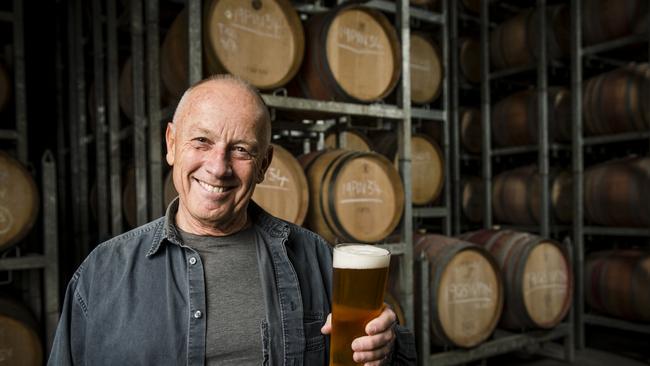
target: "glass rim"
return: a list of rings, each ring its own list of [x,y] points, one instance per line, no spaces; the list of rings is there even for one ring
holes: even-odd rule
[[[383,251],[383,253],[376,252],[374,253],[365,253],[361,254],[352,252],[353,253],[347,252],[347,254],[362,256],[383,257],[393,255],[389,249],[378,246],[374,244],[356,243],[339,243],[334,246],[333,250],[339,249],[344,247],[357,246],[367,248],[371,248]]]

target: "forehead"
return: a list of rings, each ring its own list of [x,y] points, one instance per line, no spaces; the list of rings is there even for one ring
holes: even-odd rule
[[[257,135],[264,130],[265,114],[256,96],[244,87],[232,82],[221,81],[202,84],[191,90],[179,107],[180,111],[175,122],[182,131],[193,131],[197,130],[219,134]]]

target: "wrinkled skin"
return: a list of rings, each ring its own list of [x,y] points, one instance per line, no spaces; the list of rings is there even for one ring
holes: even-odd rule
[[[168,125],[166,133],[167,153],[166,158],[168,163],[173,166],[173,181],[180,199],[176,222],[181,230],[199,235],[225,236],[238,232],[249,224],[246,210],[256,184],[261,182],[272,158],[272,149],[270,145],[270,122],[267,111],[254,94],[233,80],[216,80],[197,85],[186,94],[179,104],[173,122]]]

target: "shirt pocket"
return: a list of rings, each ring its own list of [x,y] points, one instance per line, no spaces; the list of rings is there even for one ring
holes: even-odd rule
[[[304,312],[303,317],[305,340],[304,365],[326,365],[327,359],[326,337],[321,333],[321,329],[324,324],[324,314],[321,312]]]

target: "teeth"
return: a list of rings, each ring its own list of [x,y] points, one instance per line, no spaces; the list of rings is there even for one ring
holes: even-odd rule
[[[197,180],[200,185],[207,191],[213,193],[221,193],[225,191],[225,187],[221,187],[213,186],[202,181],[198,180]]]

